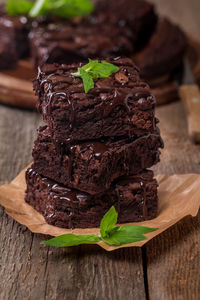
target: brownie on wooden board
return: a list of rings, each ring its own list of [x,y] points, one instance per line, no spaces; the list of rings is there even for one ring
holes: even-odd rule
[[[157,213],[158,198],[157,197],[157,183],[155,179],[153,179],[153,171],[144,171],[141,173],[134,176],[126,177],[122,178],[114,183],[109,190],[103,194],[93,195],[93,196],[83,192],[65,187],[40,175],[32,169],[28,169],[26,173],[27,188],[25,197],[25,201],[32,206],[43,215],[48,224],[66,228],[81,228],[98,227],[103,216],[110,208],[113,204],[114,205],[119,214],[118,222],[121,223],[140,221],[151,219],[156,217]]]
[[[144,49],[140,54],[140,60],[139,64],[141,77],[147,80],[153,79],[171,72],[181,65],[186,47],[187,44],[186,37],[182,30],[176,25],[175,25],[165,18],[164,18],[159,21],[155,31],[146,47]]]
[[[82,64],[64,65],[45,65],[39,69],[38,77],[34,84],[34,88],[38,99],[37,109],[42,113],[44,121],[46,122],[50,129],[52,137],[60,141],[76,141],[96,139],[115,136],[137,137],[155,132],[156,122],[154,113],[155,105],[155,98],[147,84],[140,80],[139,73],[137,68],[130,58],[119,58],[107,60],[119,67],[119,71],[108,78],[99,79],[95,80],[95,87],[86,94],[84,91],[82,80],[80,78],[72,76],[71,73],[76,71]]]
[[[42,65],[45,63],[62,63],[69,64],[87,61],[88,58],[95,58],[99,57],[104,58],[112,56],[124,55],[128,55],[133,52],[132,39],[132,34],[129,28],[125,27],[125,28],[118,27],[108,23],[106,23],[99,25],[95,25],[80,19],[79,23],[68,22],[59,20],[59,21],[54,20],[54,23],[41,24],[31,30],[29,36],[32,58],[35,66]]]
[[[146,135],[135,140],[133,139],[108,139],[96,141],[89,141],[73,145],[69,145],[65,143],[59,143],[52,140],[48,127],[44,126],[39,128],[37,138],[33,150],[33,156],[34,160],[33,169],[40,174],[66,186],[75,188],[90,194],[96,194],[109,189],[113,180],[124,175],[131,175],[136,174],[147,168],[151,167],[159,161],[160,152],[159,148],[163,146],[162,140],[158,131],[153,134]]]

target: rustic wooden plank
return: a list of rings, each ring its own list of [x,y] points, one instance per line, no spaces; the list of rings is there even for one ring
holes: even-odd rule
[[[97,299],[129,299],[133,298],[137,300],[141,300],[145,299],[145,293],[143,273],[142,256],[141,249],[130,249],[122,250],[111,253],[106,253],[97,246],[93,246],[89,247],[85,246],[68,249],[61,249],[49,248],[45,246],[40,246],[39,242],[48,237],[31,234],[25,227],[18,224],[4,213],[3,209],[0,208],[0,288],[0,299],[7,300],[13,299],[26,300],[60,299],[67,300],[86,299],[90,300]],[[40,117],[36,112],[22,111],[1,106],[0,108],[0,184],[8,182],[15,177],[17,173],[31,161],[31,151],[36,129],[40,121]]]
[[[184,220],[158,237],[154,239],[145,247],[147,263],[147,274],[149,294],[149,299],[158,300],[165,300],[199,299],[200,291],[200,243],[199,239],[200,233],[200,213],[197,218]],[[162,159],[161,164],[156,168],[157,172],[161,172],[170,174],[177,173],[200,172],[200,147],[191,143],[188,138],[186,125],[185,114],[181,103],[175,103],[171,105],[158,108],[158,115],[161,121],[160,125],[162,134],[165,141],[165,148]],[[162,14],[167,16],[184,28],[187,33],[199,39],[200,33],[200,23],[199,14],[200,4],[199,0],[178,0],[174,1],[156,0],[152,0],[157,6],[158,11]]]
[[[158,237],[149,242],[145,247],[147,258],[147,273],[149,293],[149,299],[156,300],[160,300],[199,299],[200,291],[200,228],[199,224],[200,220],[200,213],[197,218],[184,220]],[[162,135],[165,141],[165,150],[163,150],[162,161],[156,168],[156,172],[166,174],[195,172],[200,173],[200,145],[196,145],[192,144],[188,137],[185,115],[181,101],[167,106],[160,107],[157,112],[161,121],[160,126]]]

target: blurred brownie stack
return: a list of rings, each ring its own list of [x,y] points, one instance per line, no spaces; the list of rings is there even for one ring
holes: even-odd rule
[[[40,23],[31,30],[29,34],[31,50],[33,61],[36,66],[46,63],[60,63],[71,64],[77,62],[87,61],[88,57],[93,58],[101,58],[114,57],[120,55],[126,56],[130,55],[148,39],[156,25],[157,17],[154,10],[154,6],[147,2],[140,0],[108,0],[99,0],[96,4],[94,12],[86,18],[78,18],[68,21],[60,19],[55,19]]]
[[[86,94],[83,87],[82,79],[70,75],[83,64],[64,65],[53,64],[40,67],[38,77],[33,85],[38,99],[38,109],[47,125],[39,128],[33,151],[34,164],[26,172],[27,188],[25,200],[44,216],[48,223],[56,226],[70,228],[80,227],[79,228],[99,226],[102,217],[113,204],[119,213],[119,223],[147,220],[156,217],[158,200],[157,195],[157,183],[153,176],[153,172],[146,169],[151,167],[159,161],[160,149],[163,145],[159,131],[156,125],[158,121],[155,117],[155,98],[151,93],[149,86],[140,79],[138,70],[130,58],[118,58],[106,60],[119,67],[119,71],[107,78],[95,80],[95,87]]]
[[[177,26],[167,19],[158,16],[153,5],[147,1],[143,0],[96,0],[94,10],[90,15],[83,17],[78,17],[70,19],[60,18],[50,15],[37,17],[33,19],[23,16],[12,16],[8,15],[4,5],[0,5],[0,69],[4,69],[15,68],[19,59],[23,59],[30,56],[35,68],[46,63],[60,63],[69,64],[83,62],[87,62],[88,57],[92,59],[122,56],[133,57],[141,71],[141,78],[149,81],[152,87],[161,85],[172,80],[182,74],[182,67],[183,59],[187,44],[187,40],[183,31]]]

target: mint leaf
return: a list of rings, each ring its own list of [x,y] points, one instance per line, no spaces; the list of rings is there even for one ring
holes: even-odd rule
[[[13,16],[16,15],[16,16],[27,15],[32,8],[34,4],[33,2],[26,0],[8,0],[6,3],[6,9],[8,14]]]
[[[114,228],[114,230],[109,232],[106,237],[102,237],[102,238],[107,244],[112,245],[119,245],[126,244],[143,240],[147,238],[144,235],[138,234],[133,231],[128,230],[122,226],[118,226]]]
[[[102,238],[107,237],[109,234],[111,230],[113,230],[117,222],[118,215],[116,211],[114,206],[113,205],[107,213],[106,213],[101,221],[100,226],[100,233]]]
[[[93,11],[94,7],[93,3],[89,0],[60,0],[54,1],[56,0],[52,0],[49,2],[53,3],[51,10],[51,13],[59,17],[66,18],[72,18],[78,16],[82,17],[87,15],[91,13]]]
[[[102,238],[107,244],[112,245],[116,245],[118,246],[123,244],[127,244],[129,243],[141,241],[146,239],[147,238],[143,235],[137,235],[136,233],[127,231],[122,227],[124,226],[119,227],[119,229],[112,232],[110,232],[110,235],[106,237]]]
[[[152,228],[143,226],[135,225],[124,225],[119,227],[123,227],[127,232],[131,232],[133,231],[137,234],[145,234],[158,230],[158,228]]]
[[[88,91],[94,88],[94,82],[92,78],[85,70],[81,69],[79,70],[80,74],[81,79],[82,78],[84,86],[85,93],[88,93]]]
[[[44,241],[40,243],[43,244],[58,247],[66,247],[78,245],[82,244],[86,244],[95,243],[100,241],[97,235],[81,235],[67,234],[63,234],[65,235],[58,236],[47,241]]]
[[[105,61],[103,61],[99,63],[98,60],[93,60],[89,59],[89,63],[80,68],[78,68],[78,71],[74,73],[72,73],[72,76],[79,77],[80,77],[83,79],[82,76],[81,72],[84,71],[85,76],[85,80],[83,80],[85,90],[86,91],[87,90],[86,94],[90,89],[94,88],[94,82],[92,88],[91,79],[93,80],[99,78],[106,78],[110,76],[114,73],[116,73],[119,69],[118,67],[112,64]],[[90,79],[90,83],[88,85],[87,81],[86,76],[85,72],[86,73],[89,75],[88,79]],[[87,89],[85,86],[85,85],[87,85]],[[90,86],[89,90],[88,87],[88,86]]]
[[[102,63],[95,64],[91,72],[93,73],[93,78],[106,78],[110,76],[114,73],[116,73],[119,69],[118,67],[105,61],[100,62]]]
[[[107,243],[111,245],[119,245],[131,243],[141,241],[146,239],[147,238],[143,235],[145,234],[157,230],[157,228],[150,228],[142,226],[132,225],[124,225],[122,226],[117,226],[112,230],[108,233],[106,237],[102,237],[103,240]]]
[[[94,6],[91,0],[37,0],[34,2],[27,0],[7,0],[6,6],[8,14],[13,15],[28,15],[33,18],[38,16],[45,15],[52,15],[64,18],[82,17],[89,14],[94,10]]]

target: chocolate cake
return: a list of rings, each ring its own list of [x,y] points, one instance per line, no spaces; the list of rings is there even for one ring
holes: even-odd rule
[[[36,67],[45,63],[60,63],[71,64],[77,62],[82,62],[87,61],[88,58],[95,58],[99,57],[103,58],[120,55],[128,55],[133,52],[132,39],[132,34],[129,28],[122,28],[106,23],[102,25],[94,25],[85,21],[85,22],[80,19],[80,23],[66,22],[60,20],[53,23],[42,24],[32,29],[29,35],[31,47],[31,50],[33,61]]]
[[[149,168],[158,162],[160,153],[158,148],[162,147],[162,141],[159,132],[157,131],[153,134],[146,135],[135,140],[133,139],[121,139],[123,140],[110,139],[95,141],[90,141],[77,144],[70,146],[65,143],[57,143],[52,140],[48,127],[44,126],[39,128],[38,132],[38,136],[33,149],[33,156],[34,160],[33,169],[40,174],[66,186],[75,188],[88,193],[91,194],[101,193],[110,188],[111,183],[117,178],[126,175],[131,175],[139,173],[144,169]]]
[[[29,53],[29,49],[28,34],[29,28],[28,19],[25,17],[20,17],[8,16],[5,10],[4,6],[0,6],[0,27],[2,32],[3,32],[9,36],[11,31],[13,31],[12,35],[12,39],[10,43],[10,48],[14,48],[13,49],[12,51],[16,51],[15,55],[13,56],[17,56],[19,58],[23,58],[27,57]],[[2,42],[2,35],[1,37],[1,44]]]
[[[126,177],[120,179],[113,183],[109,190],[102,194],[90,195],[86,193],[63,186],[40,175],[32,169],[28,169],[26,173],[27,188],[26,192],[25,201],[35,208],[39,212],[43,215],[48,224],[66,228],[81,228],[98,227],[103,216],[110,208],[113,204],[114,205],[119,214],[118,223],[122,223],[147,220],[156,217],[157,213],[157,204],[158,200],[157,195],[157,183],[155,179],[153,179],[153,171],[145,171],[134,176]]]
[[[120,28],[129,28],[132,33],[132,43],[135,51],[136,50],[141,47],[147,41],[154,29],[156,25],[157,21],[157,16],[154,7],[151,3],[141,0],[99,0],[96,4],[96,8],[94,12],[90,17],[91,23],[96,24],[103,24],[108,23]]]
[[[146,47],[144,49],[140,54],[138,63],[141,71],[141,77],[147,80],[153,79],[171,72],[181,65],[186,47],[186,38],[184,33],[179,27],[175,25],[165,18],[160,20],[157,26],[155,31]]]
[[[36,94],[38,97],[38,108],[50,129],[51,134],[53,138],[65,143],[67,138],[69,142],[96,139],[104,137],[139,137],[150,133],[154,133],[156,128],[156,120],[154,114],[155,102],[155,98],[147,84],[140,80],[139,73],[137,68],[130,58],[119,58],[107,60],[119,67],[119,71],[108,78],[95,80],[95,87],[86,94],[83,88],[83,84],[80,78],[72,76],[71,73],[76,71],[83,64],[63,65],[45,65],[39,69],[38,79],[35,82],[34,86]]]

